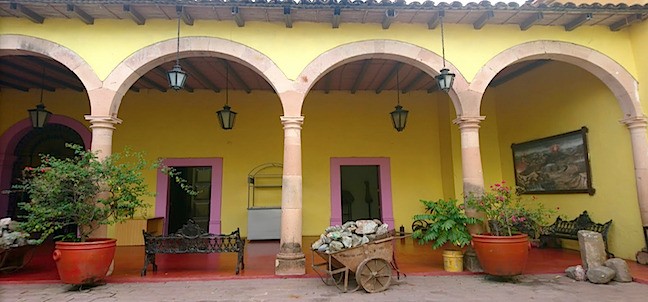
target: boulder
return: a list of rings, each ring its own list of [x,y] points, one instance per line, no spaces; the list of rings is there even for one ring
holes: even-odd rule
[[[587,271],[589,268],[594,267],[603,266],[606,260],[607,256],[603,239],[601,234],[597,232],[585,230],[579,230],[578,233],[578,238],[583,268]]]
[[[615,271],[609,267],[603,266],[598,266],[596,267],[590,267],[587,271],[586,275],[588,280],[593,283],[598,284],[605,284],[611,281],[615,276]]]
[[[606,267],[610,268],[615,271],[615,276],[613,280],[619,282],[632,282],[632,277],[628,265],[625,260],[618,258],[614,258],[606,260],[605,265]]]
[[[585,281],[587,280],[586,273],[582,266],[580,265],[575,265],[577,266],[573,266],[569,267],[565,270],[566,276],[577,281]]]
[[[378,225],[375,221],[371,220],[360,220],[356,221],[356,223],[357,228],[355,232],[355,233],[361,235],[373,234],[375,233],[378,226]]]

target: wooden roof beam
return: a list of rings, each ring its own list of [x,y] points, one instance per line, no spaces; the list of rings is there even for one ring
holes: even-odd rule
[[[0,61],[0,65],[3,65],[15,70],[26,73],[32,76],[40,78],[43,77],[43,74],[30,69],[28,69],[15,63],[5,60],[1,62]],[[84,88],[69,83],[56,77],[49,77],[45,76],[46,80],[50,82],[53,82],[64,87],[75,90],[79,92],[83,92]]]
[[[291,8],[288,6],[284,6],[283,9],[283,14],[286,27],[287,28],[292,28],[293,26],[293,22],[291,12]]]
[[[564,25],[565,30],[567,31],[571,31],[587,22],[588,21],[592,19],[593,15],[590,13],[586,13],[578,16],[576,18],[569,22]]]
[[[324,78],[324,92],[325,94],[329,94],[331,85],[332,78],[331,73],[328,73]]]
[[[360,84],[366,75],[366,71],[369,65],[371,60],[369,59],[365,59],[367,60],[364,60],[360,70],[351,89],[351,94],[355,94],[357,91]]]
[[[151,86],[157,90],[161,92],[165,92],[167,91],[166,87],[163,86],[149,79],[144,76],[143,76],[139,78],[139,82],[140,81],[145,85]]]
[[[186,10],[184,6],[176,6],[176,12],[180,17],[183,22],[187,25],[192,26],[194,25],[194,19]]]
[[[231,13],[238,27],[244,27],[245,25],[245,21],[242,16],[240,12],[239,7],[235,6],[231,8]]]
[[[41,24],[43,23],[45,18],[28,8],[21,4],[15,3],[10,3],[10,9],[15,10],[16,10],[22,15],[26,18],[35,23]]]
[[[244,91],[249,94],[250,92],[251,94],[251,89],[245,82],[237,72],[231,67],[229,62],[227,60],[221,59],[220,60],[221,62],[225,68],[229,68],[230,72],[230,74],[234,79],[236,81],[242,86]]]
[[[8,82],[1,80],[0,81],[0,86],[5,86],[18,90],[25,92],[29,92],[29,88],[21,85]]]
[[[473,24],[474,29],[478,30],[482,28],[487,22],[490,18],[494,17],[494,12],[491,10],[484,12]]]
[[[376,94],[380,93],[384,90],[386,86],[396,74],[400,69],[402,67],[403,63],[399,62],[397,62],[394,66],[390,72],[376,90]]]
[[[83,11],[79,6],[71,4],[67,4],[67,11],[72,13],[75,15],[87,25],[91,25],[94,24],[94,17],[90,16],[87,12]]]
[[[182,64],[192,76],[196,78],[200,83],[215,92],[220,92],[221,90],[214,82],[210,80],[202,73],[192,64],[191,64],[189,60],[183,60]]]
[[[332,28],[339,28],[340,24],[341,12],[341,8],[339,7],[335,7],[333,12],[332,23]]]
[[[395,18],[397,14],[397,12],[393,9],[388,9],[385,11],[385,15],[383,17],[382,24],[382,28],[384,29],[388,29]]]
[[[144,25],[146,20],[141,14],[134,9],[128,4],[124,4],[123,7],[123,11],[127,13],[134,22],[138,25]]]
[[[529,17],[520,23],[519,26],[522,31],[526,31],[539,21],[543,19],[543,17],[544,17],[542,12],[538,12],[533,14]]]
[[[445,11],[441,10],[441,11],[436,12],[427,23],[428,27],[428,29],[434,29],[439,25],[441,18],[445,16]]]
[[[497,77],[491,82],[489,86],[495,87],[503,84],[509,81],[543,65],[551,61],[547,59],[539,60],[538,61],[532,62],[510,73],[505,75],[506,76]]]
[[[641,21],[642,21],[642,15],[640,14],[634,14],[615,22],[609,26],[611,31],[617,31],[621,30],[621,29],[629,26],[634,23]]]
[[[424,72],[419,70],[419,71],[415,78],[402,89],[401,92],[404,94],[410,91],[423,79],[424,79],[427,74]]]

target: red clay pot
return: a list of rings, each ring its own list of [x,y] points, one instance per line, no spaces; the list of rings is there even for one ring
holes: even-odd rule
[[[72,284],[94,284],[99,282],[105,278],[114,257],[116,246],[116,239],[96,238],[92,238],[85,242],[56,242],[53,257],[56,263],[60,279],[65,283]]]
[[[485,273],[497,276],[512,276],[521,274],[526,266],[530,247],[528,235],[524,234],[509,236],[494,236],[487,233],[482,235],[472,235],[472,244],[481,265]]]

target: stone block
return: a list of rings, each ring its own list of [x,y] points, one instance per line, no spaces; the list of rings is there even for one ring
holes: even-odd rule
[[[597,284],[605,284],[610,282],[615,276],[615,271],[609,267],[603,266],[599,266],[593,267],[587,270],[587,279],[591,282]]]
[[[605,266],[614,270],[615,272],[615,276],[613,280],[619,282],[632,282],[632,276],[629,269],[628,265],[625,260],[618,258],[606,259]]]
[[[479,262],[476,254],[474,250],[470,247],[468,247],[464,254],[463,260],[464,268],[469,271],[472,272],[483,272],[483,268],[481,266]]]
[[[603,239],[601,234],[597,232],[585,230],[579,230],[578,233],[578,239],[583,267],[586,271],[593,267],[603,266],[606,260],[607,256]]]

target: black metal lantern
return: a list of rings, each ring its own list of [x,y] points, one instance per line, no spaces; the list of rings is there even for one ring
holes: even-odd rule
[[[45,105],[42,102],[37,105],[35,109],[29,109],[28,112],[32,123],[32,127],[36,129],[42,129],[44,126],[48,121],[51,115],[51,112],[50,112],[45,109]]]
[[[235,119],[237,113],[233,111],[230,111],[231,107],[226,104],[223,108],[222,110],[217,111],[218,118],[221,126],[224,130],[230,130],[234,127]]]
[[[183,7],[176,7],[176,11],[178,16],[177,25],[177,42],[176,63],[172,69],[167,72],[167,77],[169,84],[171,88],[177,91],[183,89],[187,78],[187,74],[181,69],[179,56],[180,30],[180,20]]]
[[[441,69],[440,74],[435,77],[438,85],[439,89],[447,93],[452,87],[455,76],[455,74],[448,71],[450,70],[446,68],[442,68],[444,69]]]
[[[404,110],[401,105],[397,105],[396,107],[395,105],[395,110],[390,113],[394,128],[399,132],[400,132],[405,128],[409,111],[408,110]]]
[[[175,90],[182,90],[186,81],[187,77],[186,73],[182,70],[180,65],[176,64],[173,68],[173,69],[167,72],[167,75],[170,87]]]
[[[442,49],[443,67],[440,71],[440,74],[435,77],[438,85],[439,89],[447,93],[449,92],[452,87],[455,76],[455,73],[450,73],[446,66],[444,38],[444,31],[443,18],[444,14],[443,10],[440,14],[441,39],[442,45]]]

